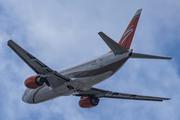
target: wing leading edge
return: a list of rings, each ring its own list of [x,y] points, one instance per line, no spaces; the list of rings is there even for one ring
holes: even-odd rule
[[[134,100],[138,100],[153,101],[157,101],[170,100],[171,98],[156,97],[152,96],[147,96],[132,94],[121,93],[109,91],[108,90],[104,90],[95,88],[91,88],[90,90],[80,92],[77,94],[74,95],[77,96],[94,96],[100,98],[102,97],[107,98],[112,98],[125,99]]]

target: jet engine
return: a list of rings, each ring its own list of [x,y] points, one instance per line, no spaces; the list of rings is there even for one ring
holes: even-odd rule
[[[93,96],[89,96],[85,97],[82,96],[79,101],[79,106],[83,108],[91,108],[97,106],[99,102],[99,98]]]
[[[35,75],[33,76],[31,76],[26,79],[24,83],[26,87],[31,89],[35,89],[44,84],[45,80],[46,79],[39,77],[41,76]]]

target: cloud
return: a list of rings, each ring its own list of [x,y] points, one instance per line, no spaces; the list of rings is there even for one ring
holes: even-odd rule
[[[80,119],[78,120],[87,119],[124,119],[128,120],[137,119],[144,119],[148,120],[153,119],[157,120],[162,119],[167,120],[180,118],[178,111],[180,105],[178,92],[180,83],[179,82],[179,63],[180,59],[178,55],[179,47],[179,21],[178,10],[180,12],[179,1],[161,1],[135,1],[129,0],[125,2],[117,1],[65,1],[28,1],[18,0],[16,1],[8,0],[0,2],[0,64],[1,68],[0,70],[1,82],[0,95],[2,96],[0,102],[0,119],[46,119]],[[131,47],[137,52],[169,56],[174,58],[170,61],[150,60],[130,59],[116,74],[109,79],[97,85],[97,87],[114,91],[128,93],[167,97],[171,97],[173,100],[162,102],[154,102],[134,101],[114,99],[101,99],[99,105],[92,109],[83,109],[78,106],[78,102],[79,98],[72,96],[59,98],[35,105],[31,105],[24,103],[21,99],[25,87],[23,83],[26,78],[35,74],[7,45],[7,40],[12,39],[47,65],[53,69],[61,69],[105,53],[110,50],[97,34],[100,30],[104,32],[115,40],[118,41],[123,33],[135,12],[138,8],[143,8],[142,14],[137,27],[133,42]]]

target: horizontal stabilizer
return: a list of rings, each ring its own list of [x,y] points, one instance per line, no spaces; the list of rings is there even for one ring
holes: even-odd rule
[[[157,56],[144,54],[136,53],[131,53],[133,54],[129,57],[132,58],[138,58],[151,59],[171,59],[173,58],[167,57]]]
[[[117,43],[109,37],[102,32],[97,33],[100,35],[102,39],[103,39],[113,52],[115,54],[121,54],[129,51]]]

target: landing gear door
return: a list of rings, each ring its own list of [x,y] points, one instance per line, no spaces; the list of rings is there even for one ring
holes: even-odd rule
[[[100,57],[99,60],[99,67],[103,67],[103,57]]]

